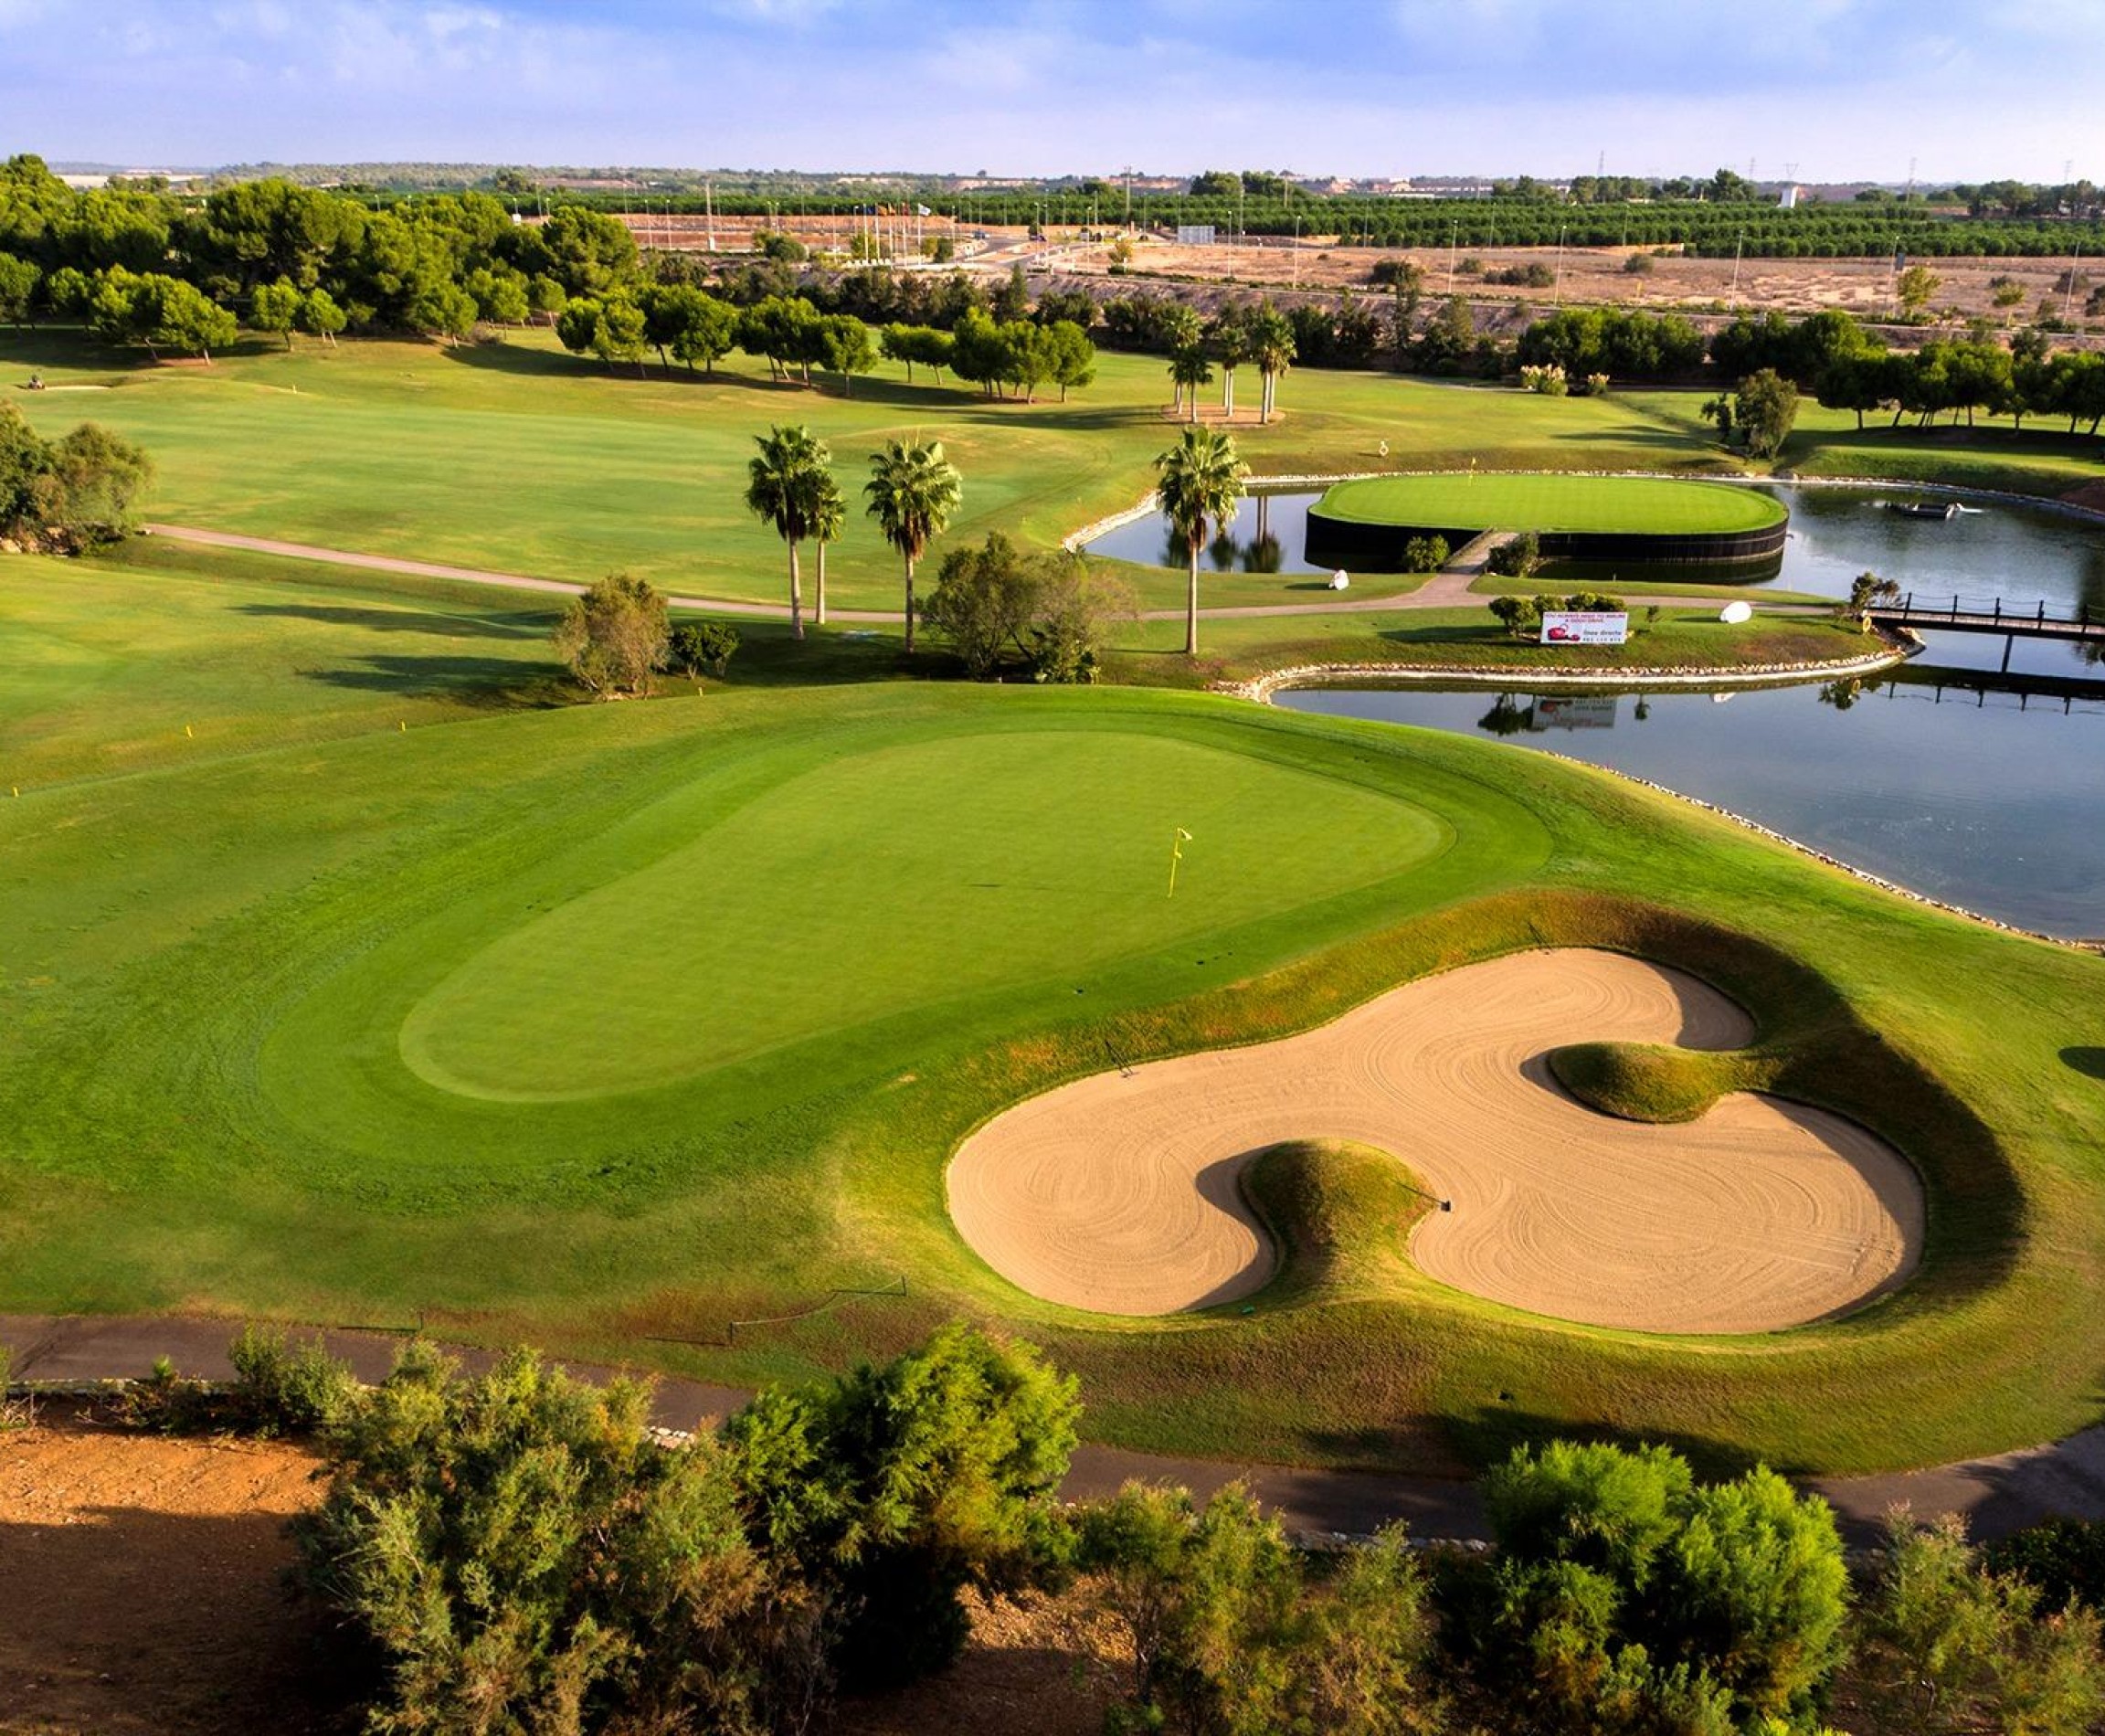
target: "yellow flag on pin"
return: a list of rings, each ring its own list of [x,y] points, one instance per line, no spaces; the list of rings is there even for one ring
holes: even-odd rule
[[[1192,842],[1192,834],[1181,827],[1175,827],[1173,831],[1172,849],[1169,868],[1168,896],[1173,899],[1181,859],[1181,842]]]

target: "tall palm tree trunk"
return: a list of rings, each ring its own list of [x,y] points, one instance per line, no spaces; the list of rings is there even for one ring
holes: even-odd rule
[[[825,625],[827,617],[826,590],[826,542],[822,539],[817,542],[816,578],[813,619],[815,625]]]
[[[1201,544],[1197,537],[1189,538],[1188,605],[1186,654],[1195,656],[1199,649],[1199,558]]]
[[[793,539],[788,542],[791,623],[793,637],[799,640],[805,636],[803,624],[800,573],[798,543]]]
[[[905,609],[904,630],[904,650],[909,657],[915,652],[915,560],[909,553],[904,558],[904,598]]]

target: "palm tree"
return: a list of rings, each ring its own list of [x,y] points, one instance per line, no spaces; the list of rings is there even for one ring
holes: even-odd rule
[[[869,514],[878,520],[884,538],[901,554],[904,563],[905,651],[912,655],[915,637],[915,569],[930,542],[947,528],[961,500],[961,475],[947,460],[941,441],[892,441],[872,457],[872,478],[865,487]]]
[[[1178,350],[1171,357],[1169,371],[1178,391],[1178,404],[1181,407],[1188,390],[1190,402],[1190,421],[1196,426],[1199,415],[1198,388],[1211,382],[1214,372],[1201,346],[1195,344]]]
[[[817,476],[823,476],[830,453],[807,428],[774,426],[766,436],[755,437],[759,452],[750,462],[746,504],[756,515],[770,523],[788,546],[791,624],[794,637],[803,639],[799,543],[811,534]]]
[[[817,547],[816,582],[813,617],[815,625],[825,625],[827,618],[826,587],[826,545],[840,537],[845,526],[846,503],[838,482],[830,471],[821,469],[811,472],[809,514],[809,534]]]
[[[1246,468],[1241,462],[1232,435],[1210,429],[1187,429],[1178,444],[1157,457],[1158,501],[1166,516],[1185,545],[1189,559],[1187,655],[1198,652],[1199,558],[1209,539],[1209,525],[1226,525],[1245,489]]]
[[[1223,387],[1222,408],[1227,419],[1233,421],[1235,369],[1251,358],[1252,330],[1250,319],[1243,308],[1230,307],[1222,312],[1211,322],[1209,333],[1213,352],[1221,365]]]
[[[1291,323],[1275,308],[1266,303],[1252,323],[1249,340],[1251,358],[1260,370],[1262,381],[1261,400],[1261,422],[1268,424],[1274,411],[1277,379],[1288,369],[1296,356],[1296,345]]]

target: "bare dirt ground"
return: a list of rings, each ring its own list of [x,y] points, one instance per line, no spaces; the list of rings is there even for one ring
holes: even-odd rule
[[[1196,1054],[1081,1080],[1006,1111],[965,1142],[947,1177],[950,1209],[963,1236],[996,1270],[1035,1296],[1100,1312],[1143,1316],[1234,1299],[1258,1289],[1273,1271],[1273,1251],[1241,1195],[1239,1173],[1256,1151],[1289,1138],[1346,1138],[1392,1151],[1453,1208],[1422,1219],[1411,1252],[1429,1276],[1488,1298],[1562,1319],[1663,1332],[1757,1332],[1804,1322],[1853,1307],[1905,1278],[1919,1258],[1925,1207],[1918,1177],[1897,1151],[1862,1128],[1825,1112],[1755,1095],[1729,1096],[1688,1126],[1648,1126],[1602,1116],[1570,1098],[1548,1074],[1548,1051],[1586,1038],[1724,1049],[1745,1044],[1753,1028],[1741,1010],[1696,979],[1617,955],[1571,949],[1518,955],[1408,984],[1312,1032],[1258,1047]]]
[[[291,1557],[283,1521],[317,1498],[310,1455],[285,1444],[155,1437],[100,1428],[64,1405],[50,1405],[29,1429],[0,1434],[0,1731],[132,1736],[137,1732],[324,1731],[348,1728],[332,1696],[318,1687],[311,1619],[291,1604],[279,1577]]]
[[[1194,248],[1145,234],[1137,238],[1124,283],[1142,289],[1152,280],[1184,280],[1287,292],[1356,291],[1386,299],[1369,281],[1378,260],[1409,259],[1423,270],[1427,296],[1460,293],[1481,304],[1513,301],[1534,312],[1560,303],[1618,303],[1658,311],[1782,310],[1804,313],[1837,306],[1875,323],[1897,312],[1892,259],[1710,259],[1656,253],[1648,272],[1626,270],[1629,258],[1655,251],[1645,247],[1535,248],[1376,249],[1340,246],[1336,237],[1259,238]],[[1941,281],[1929,306],[1954,322],[1979,315],[2014,323],[2029,321],[2045,298],[2081,325],[2087,288],[2105,281],[2105,262],[2072,258],[1971,258],[1920,259]],[[921,238],[948,236],[959,250],[956,264],[1005,273],[1021,258],[1031,271],[1103,277],[1114,263],[1108,241],[1081,241],[1079,229],[1054,226],[1035,244],[1021,226],[979,228],[935,218],[888,220],[887,238],[902,259],[911,259]],[[703,217],[635,213],[625,218],[641,246],[684,251],[708,250],[709,228]],[[859,227],[853,217],[806,217],[783,215],[777,225],[815,251],[845,252]],[[765,219],[719,217],[714,226],[718,251],[746,252]],[[1502,285],[1486,280],[1502,269],[1548,264],[1558,281],[1545,288]],[[2008,280],[2023,293],[2006,308],[1994,305],[1996,280]],[[2072,301],[2065,292],[2071,270],[2079,281]],[[1465,259],[1481,262],[1478,273],[1458,270]]]

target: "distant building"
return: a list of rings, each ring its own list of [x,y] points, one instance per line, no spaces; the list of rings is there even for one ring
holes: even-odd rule
[[[1213,246],[1216,241],[1216,226],[1210,224],[1197,225],[1179,225],[1176,237],[1179,245],[1190,246]]]
[[[1779,206],[1783,209],[1795,209],[1804,190],[1801,185],[1790,185],[1782,187],[1779,200]]]

